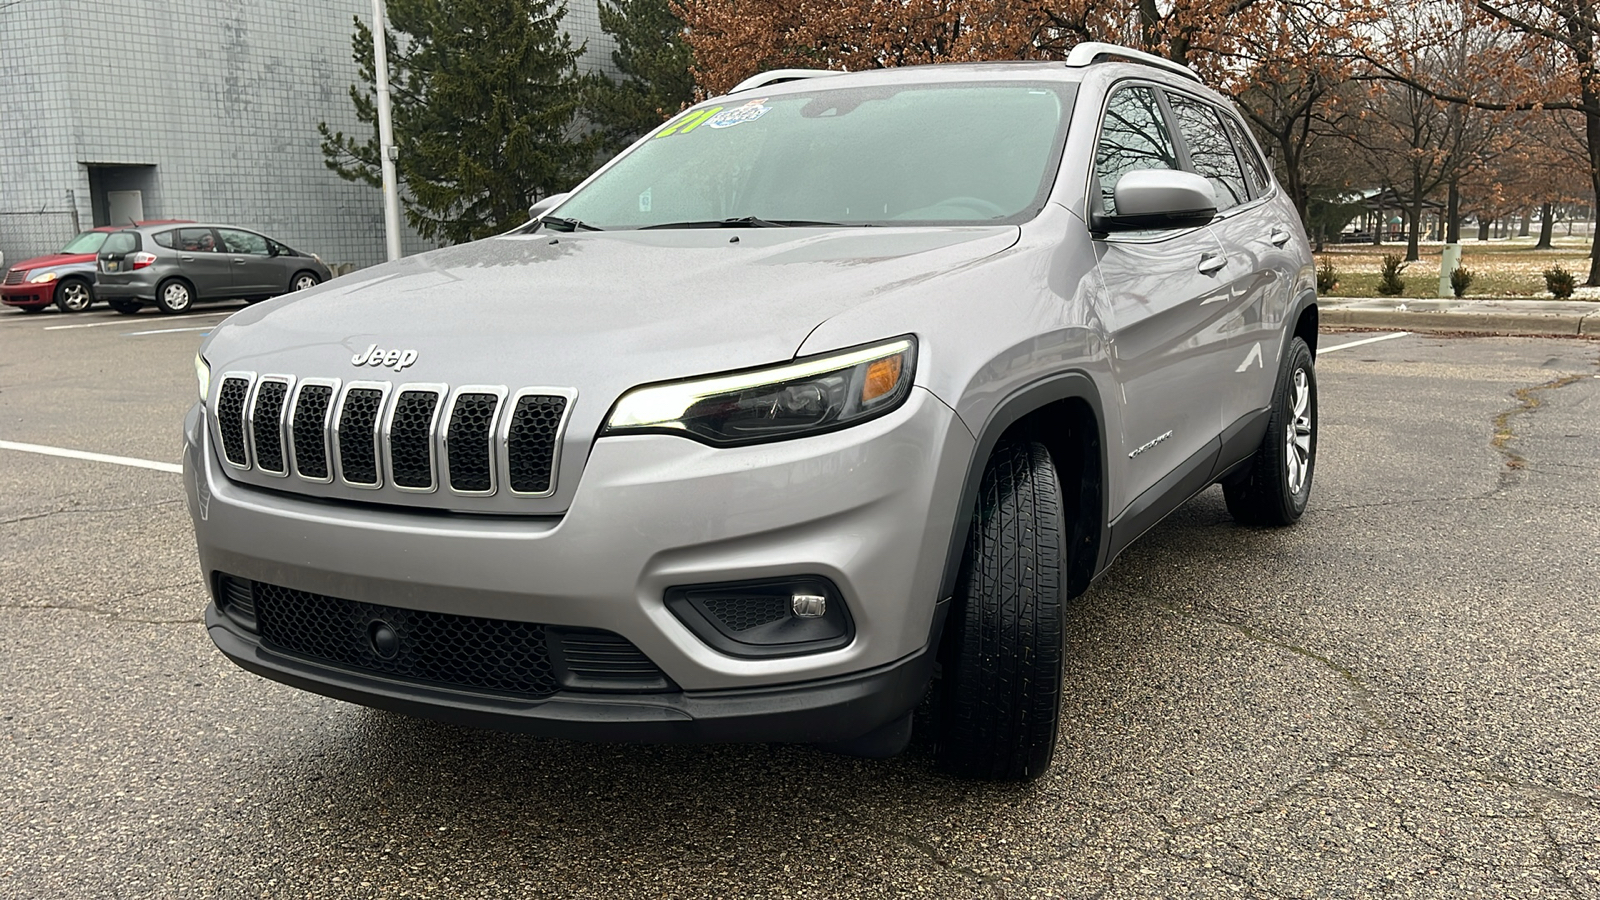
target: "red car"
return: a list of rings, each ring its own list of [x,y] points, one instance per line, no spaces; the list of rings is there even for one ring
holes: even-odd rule
[[[103,226],[81,233],[56,253],[24,260],[11,266],[0,280],[0,302],[27,312],[38,312],[53,302],[62,312],[80,312],[88,308],[94,300],[93,290],[97,255],[108,234],[128,226]],[[186,224],[189,220],[149,220],[135,225]]]

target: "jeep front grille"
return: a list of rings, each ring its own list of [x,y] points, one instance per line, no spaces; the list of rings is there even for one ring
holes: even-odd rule
[[[463,496],[490,496],[502,488],[520,497],[545,497],[553,494],[563,426],[570,411],[572,392],[561,389],[529,388],[514,392],[498,386],[400,385],[251,373],[230,371],[221,377],[211,409],[220,456],[230,467],[304,482],[335,483],[351,488],[426,493],[444,491]]]

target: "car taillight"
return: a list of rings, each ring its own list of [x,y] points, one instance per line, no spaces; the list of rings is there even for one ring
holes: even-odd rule
[[[138,252],[131,256],[132,269],[137,270],[151,265],[157,258],[155,254],[147,252]]]

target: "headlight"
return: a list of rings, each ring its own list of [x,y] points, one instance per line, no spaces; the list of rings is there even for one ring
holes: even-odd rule
[[[756,370],[689,381],[640,387],[627,392],[613,408],[602,435],[637,433],[676,433],[721,445],[754,443],[828,431],[867,420],[898,407],[908,395],[914,376],[916,341],[910,336],[881,344]]]
[[[58,273],[51,271],[46,271],[32,276],[28,279],[28,283],[33,284],[41,284],[53,282],[58,278]]]
[[[207,401],[209,393],[210,372],[209,365],[198,353],[194,360],[195,371],[198,382],[199,397],[202,404]]]

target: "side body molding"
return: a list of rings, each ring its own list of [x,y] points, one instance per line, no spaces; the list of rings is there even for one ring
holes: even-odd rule
[[[948,598],[954,595],[967,537],[986,463],[1000,439],[1010,427],[1030,414],[1050,404],[1067,399],[1083,400],[1093,412],[1097,434],[1099,507],[1093,525],[1092,545],[1095,549],[1093,567],[1082,580],[1080,590],[1107,565],[1108,530],[1105,513],[1108,503],[1105,421],[1100,393],[1094,380],[1087,374],[1074,371],[1047,376],[1018,389],[998,403],[978,433],[974,450],[961,490],[961,496],[946,558],[939,597]],[[1075,486],[1063,485],[1066,508],[1072,510],[1078,500],[1070,492]],[[1076,573],[1080,568],[1069,560],[1069,571]]]

